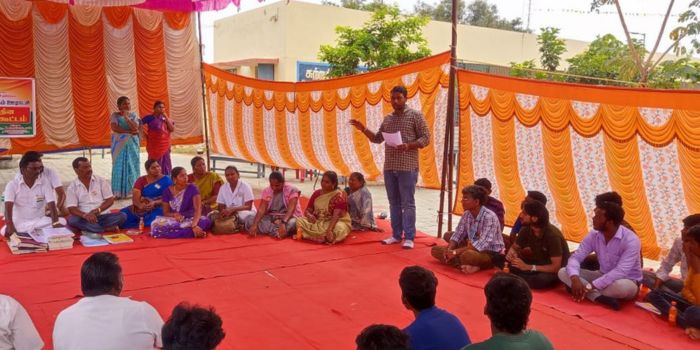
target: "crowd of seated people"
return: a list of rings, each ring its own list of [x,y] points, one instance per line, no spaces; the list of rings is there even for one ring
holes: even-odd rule
[[[76,176],[65,189],[56,185],[57,172],[44,168],[39,152],[26,152],[19,162],[19,173],[5,188],[5,235],[67,225],[81,233],[100,233],[147,226],[155,238],[203,238],[210,231],[217,234],[245,231],[252,236],[265,235],[278,239],[290,237],[328,244],[341,243],[352,230],[378,230],[372,209],[372,198],[361,173],[351,173],[346,191],[340,189],[338,175],[330,170],[322,175],[319,189],[312,193],[306,208],[302,208],[300,190],[288,183],[280,172],[272,172],[256,206],[252,187],[241,178],[238,169],[232,166],[225,169],[225,182],[217,174],[207,171],[202,157],[192,159],[192,175],[181,167],[172,168],[170,175],[164,175],[158,161],[145,161],[146,175],[139,177],[132,186],[132,204],[116,212],[109,211],[116,201],[110,184],[92,171],[89,159],[77,157],[72,164]],[[508,294],[508,298],[522,298],[522,309],[528,308],[532,298],[529,289],[549,289],[563,285],[577,303],[586,299],[619,311],[624,302],[637,299],[642,284],[652,290],[646,298],[666,319],[673,305],[678,311],[677,323],[693,339],[700,339],[700,214],[690,215],[683,220],[683,230],[656,272],[642,271],[641,241],[626,219],[621,197],[613,191],[596,196],[592,228],[575,251],[571,252],[562,232],[551,223],[545,195],[537,191],[528,191],[510,236],[503,234],[504,206],[490,195],[491,182],[480,178],[462,190],[462,206],[464,213],[455,231],[444,235],[448,244],[433,247],[430,254],[440,262],[468,274],[495,268],[504,268],[510,274],[498,275],[487,286],[487,313],[498,333],[489,342],[498,344],[514,339],[546,348],[547,340],[536,332],[524,331],[528,315],[521,316],[519,324],[505,324],[497,319],[502,311],[494,304],[489,307],[489,298],[499,299],[489,293],[500,288],[499,295]],[[116,255],[94,255],[85,262],[81,275],[84,298],[60,314],[54,330],[55,348],[81,348],[74,344],[76,324],[85,324],[84,328],[105,326],[111,322],[108,317],[97,322],[81,321],[82,313],[97,310],[107,315],[111,307],[123,309],[123,318],[131,310],[150,319],[139,324],[151,327],[141,333],[146,338],[130,337],[127,341],[148,344],[137,348],[167,347],[159,332],[163,322],[149,305],[118,297],[121,290],[121,272]],[[435,306],[437,279],[433,273],[420,266],[405,268],[399,280],[404,305],[415,314],[415,321],[402,331],[383,325],[371,326],[357,338],[358,348],[370,348],[380,343],[377,333],[400,342],[406,338],[410,348],[461,348],[471,343],[467,331],[455,316]],[[221,331],[221,321],[212,311],[182,304],[173,311],[184,323],[188,313],[203,318]],[[91,289],[91,264],[98,264],[100,273],[114,269],[113,284]],[[19,324],[27,324],[26,312],[13,298],[0,299],[0,307],[14,310]],[[17,338],[30,344],[40,344],[31,328]],[[172,336],[172,349],[192,348],[178,344],[187,341]],[[681,266],[681,278],[671,277],[671,271],[678,262]],[[224,335],[220,332],[209,336],[218,343]],[[68,215],[67,221],[61,217],[61,211]],[[425,339],[433,339],[423,346]]]

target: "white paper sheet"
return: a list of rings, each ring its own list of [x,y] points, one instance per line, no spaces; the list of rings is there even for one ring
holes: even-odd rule
[[[403,144],[401,135],[400,131],[393,133],[389,133],[383,132],[383,137],[385,142],[387,146],[395,147],[399,145]]]

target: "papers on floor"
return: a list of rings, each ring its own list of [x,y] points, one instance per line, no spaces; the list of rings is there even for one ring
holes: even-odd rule
[[[37,242],[47,244],[49,250],[56,250],[69,249],[73,247],[73,239],[74,235],[72,231],[64,227],[54,228],[53,226],[39,230],[34,230],[28,234]]]
[[[103,239],[105,240],[111,244],[116,244],[131,243],[135,241],[132,238],[125,234],[119,233],[115,234],[103,235]]]
[[[661,315],[661,313],[655,306],[650,303],[646,302],[635,302],[635,305],[645,310],[655,314],[657,315]]]
[[[81,244],[86,247],[95,247],[100,246],[109,245],[109,242],[102,238],[94,238],[90,237],[84,234],[80,236],[80,240]]]
[[[8,246],[13,254],[23,254],[41,252],[46,252],[48,249],[48,244],[38,242],[31,237],[28,233],[16,232],[7,241]]]
[[[399,145],[403,144],[401,134],[399,130],[398,132],[392,133],[382,132],[385,143],[388,146],[395,147]]]

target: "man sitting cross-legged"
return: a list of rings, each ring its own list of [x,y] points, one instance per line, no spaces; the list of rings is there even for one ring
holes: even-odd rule
[[[494,266],[501,266],[504,260],[503,255],[504,245],[500,223],[495,213],[483,206],[487,199],[485,188],[474,185],[465,187],[462,191],[462,205],[465,212],[462,217],[455,232],[446,234],[445,239],[449,242],[448,246],[439,246],[433,247],[431,252],[432,256],[444,263],[459,267],[466,273],[473,273],[482,269],[488,269]]]
[[[624,211],[617,203],[611,202],[596,203],[593,220],[593,230],[584,239],[577,250],[570,258],[566,267],[561,269],[558,274],[560,279],[569,287],[575,301],[580,301],[585,297],[592,301],[602,303],[616,310],[620,309],[619,300],[632,300],[638,293],[638,284],[642,279],[640,256],[640,240],[634,232],[621,225],[624,218]],[[594,271],[581,268],[581,263],[592,251],[597,254],[601,269]]]
[[[677,318],[677,325],[685,329],[687,334],[696,341],[700,335],[700,231],[700,225],[696,225],[686,231],[683,240],[683,244],[682,248],[688,263],[688,270],[686,279],[680,295],[676,293],[665,291],[661,289],[654,289],[647,297],[648,301],[652,303],[661,313],[661,317],[667,319],[672,302],[676,302],[676,307],[678,311]]]
[[[507,253],[506,259],[511,265],[510,272],[522,277],[532,289],[542,289],[556,286],[559,282],[557,274],[561,266],[566,266],[570,253],[567,243],[559,229],[553,225],[549,223],[549,214],[547,209],[542,203],[535,201],[523,202],[522,212],[519,217],[523,225],[516,242]]]
[[[73,168],[78,177],[68,185],[66,205],[70,214],[68,221],[69,225],[82,231],[94,233],[102,233],[105,231],[118,231],[118,227],[126,221],[126,214],[121,212],[101,214],[110,208],[114,202],[114,196],[109,182],[102,178],[93,174],[91,164],[87,158],[83,157],[77,157],[72,164]]]
[[[682,220],[683,224],[680,237],[676,238],[670,250],[661,262],[660,266],[655,272],[649,271],[643,271],[643,284],[652,289],[656,289],[660,288],[668,292],[676,293],[680,293],[684,286],[684,282],[688,275],[688,264],[687,259],[683,250],[683,243],[689,229],[694,226],[700,224],[700,214],[694,214],[688,216]],[[680,262],[681,279],[671,277],[670,274],[674,266]]]

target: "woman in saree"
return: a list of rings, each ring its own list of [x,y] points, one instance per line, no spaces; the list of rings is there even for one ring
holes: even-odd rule
[[[352,230],[363,231],[382,231],[376,225],[373,212],[372,196],[369,190],[367,189],[365,180],[363,174],[354,171],[350,176],[348,182],[348,209],[352,222]]]
[[[196,186],[187,182],[187,174],[184,168],[180,167],[176,167],[172,169],[171,175],[174,180],[174,184],[165,190],[162,197],[163,205],[163,215],[156,217],[151,226],[151,235],[156,238],[202,238],[206,236],[206,232],[211,226],[211,221],[201,213],[202,206],[199,192]]]
[[[338,178],[336,173],[332,171],[328,171],[323,174],[321,181],[321,189],[315,191],[310,198],[308,205],[303,217],[297,219],[297,238],[301,238],[323,243],[333,244],[343,241],[351,231],[351,219],[347,210],[347,197],[346,193],[338,188]]]
[[[122,96],[117,99],[117,104],[119,111],[112,113],[110,120],[110,124],[112,132],[111,144],[112,164],[112,176],[111,181],[113,193],[117,199],[130,197],[131,193],[131,189],[139,175],[139,163],[140,141],[139,137],[140,127],[140,120],[136,114],[130,111],[130,99],[126,96]]]
[[[142,217],[144,221],[144,226],[150,227],[152,222],[155,218],[163,213],[162,204],[162,197],[165,190],[172,185],[172,181],[170,177],[162,174],[160,165],[154,160],[146,160],[145,165],[147,174],[137,179],[133,188],[133,194],[132,205],[121,210],[127,215],[127,219],[121,226],[121,228],[137,228]]]
[[[193,183],[198,188],[202,204],[202,214],[206,215],[217,208],[216,200],[220,189],[223,184],[223,180],[220,175],[211,171],[207,172],[205,160],[201,157],[197,156],[191,160],[191,165],[193,173],[188,175],[187,179],[189,183]]]
[[[259,234],[269,235],[278,239],[283,239],[296,232],[296,218],[302,215],[299,202],[300,191],[295,187],[286,183],[283,175],[279,172],[274,171],[269,174],[269,186],[262,191],[260,207],[255,215],[248,216],[245,222],[245,227],[250,236],[256,237]]]
[[[161,101],[155,101],[153,109],[154,113],[143,117],[142,122],[147,127],[146,132],[146,148],[149,159],[157,160],[161,166],[163,174],[170,175],[172,167],[170,152],[171,142],[170,135],[175,131],[174,123],[165,113],[165,104]]]

